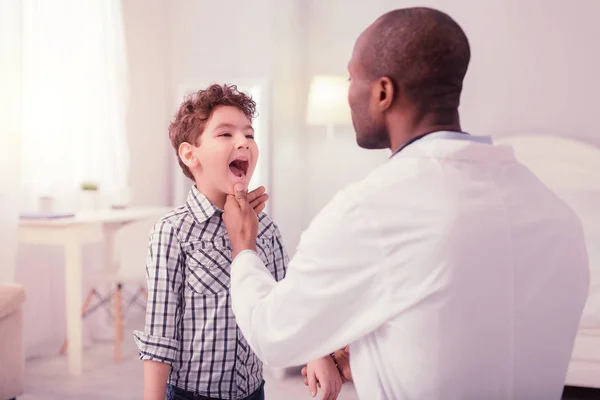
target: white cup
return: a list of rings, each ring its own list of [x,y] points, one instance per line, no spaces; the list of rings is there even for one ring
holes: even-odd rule
[[[38,199],[38,208],[40,213],[50,213],[53,211],[54,205],[54,199],[50,196],[40,196]]]

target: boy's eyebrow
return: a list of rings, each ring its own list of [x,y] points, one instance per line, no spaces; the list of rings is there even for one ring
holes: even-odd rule
[[[237,126],[233,124],[229,123],[221,123],[214,128],[215,131],[222,128],[235,129],[237,128]],[[252,125],[248,124],[241,129],[245,130],[249,130],[247,129],[254,131]]]

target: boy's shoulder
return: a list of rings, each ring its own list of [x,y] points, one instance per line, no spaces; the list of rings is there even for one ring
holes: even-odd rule
[[[259,238],[271,238],[275,236],[280,236],[279,229],[276,224],[270,216],[263,212],[258,214],[259,225],[258,234]]]
[[[177,235],[184,229],[186,229],[186,224],[189,230],[191,223],[190,218],[190,214],[187,206],[183,205],[174,209],[170,211],[159,219],[155,224],[153,230],[155,232],[174,231]]]

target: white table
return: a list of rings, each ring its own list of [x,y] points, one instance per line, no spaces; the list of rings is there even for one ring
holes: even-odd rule
[[[62,246],[64,250],[65,262],[65,292],[68,346],[67,351],[69,373],[73,375],[80,375],[82,371],[82,317],[81,313],[82,301],[82,248],[84,244],[105,241],[106,269],[111,270],[117,267],[112,265],[114,242],[114,235],[118,228],[128,223],[149,218],[159,218],[168,212],[169,208],[155,207],[153,208],[129,208],[121,210],[102,210],[79,213],[72,217],[53,219],[21,219],[19,225],[19,240],[24,243],[37,244],[48,244]]]

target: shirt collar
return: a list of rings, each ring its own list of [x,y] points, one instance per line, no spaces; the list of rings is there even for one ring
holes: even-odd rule
[[[403,149],[409,145],[417,141],[422,140],[427,140],[439,138],[445,139],[456,140],[462,140],[475,142],[489,144],[493,144],[491,137],[487,136],[473,136],[465,132],[443,131],[433,132],[427,133],[423,135],[415,137],[409,140],[396,149],[390,157],[391,158],[397,154]]]
[[[223,211],[220,210],[197,189],[194,184],[188,195],[186,204],[189,210],[199,224],[207,221],[209,219],[216,213],[220,213]]]

